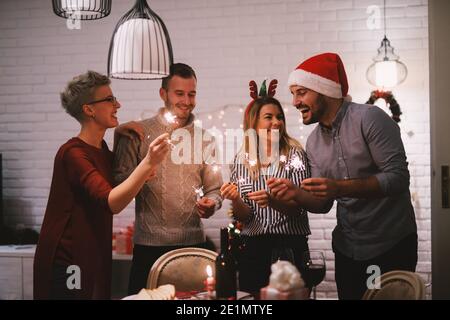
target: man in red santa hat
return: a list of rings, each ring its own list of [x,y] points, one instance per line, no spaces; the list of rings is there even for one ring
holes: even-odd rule
[[[324,208],[330,208],[335,200],[337,201],[337,225],[333,231],[332,242],[335,259],[335,275],[339,299],[360,299],[368,288],[375,284],[371,277],[377,268],[383,273],[393,270],[405,270],[414,272],[417,264],[417,230],[414,211],[411,202],[408,165],[399,127],[385,112],[376,106],[353,103],[348,95],[348,84],[344,67],[339,55],[332,53],[324,53],[310,58],[299,65],[289,76],[288,84],[293,97],[293,105],[300,111],[304,125],[318,123],[308,138],[306,149],[311,168],[311,178],[303,180],[300,190],[284,179],[270,179],[269,186],[273,195],[281,200],[295,200],[301,205],[303,192],[309,192],[322,199]]]

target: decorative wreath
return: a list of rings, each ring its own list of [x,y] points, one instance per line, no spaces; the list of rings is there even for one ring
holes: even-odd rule
[[[394,97],[391,91],[383,91],[375,90],[371,92],[371,95],[369,99],[366,103],[367,104],[374,104],[376,100],[381,99],[385,100],[386,104],[388,105],[390,110],[392,114],[392,119],[398,123],[399,121],[400,123],[400,116],[402,113],[400,109],[400,106]]]

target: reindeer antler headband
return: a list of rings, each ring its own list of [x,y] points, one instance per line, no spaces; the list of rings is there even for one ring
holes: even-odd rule
[[[264,80],[262,84],[258,95],[257,91],[258,93],[257,83],[253,80],[249,81],[250,97],[253,99],[248,105],[245,112],[245,117],[247,117],[250,110],[254,103],[256,99],[267,96],[272,97],[275,95],[278,82],[277,79],[272,79],[267,90],[266,85],[266,80]]]

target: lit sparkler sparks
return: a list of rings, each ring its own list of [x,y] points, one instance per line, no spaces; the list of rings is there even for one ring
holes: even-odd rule
[[[212,168],[213,173],[215,173],[219,172],[220,168],[218,165],[213,165]]]
[[[196,200],[199,201],[204,195],[204,193],[203,186],[201,186],[198,188],[197,189],[194,185],[193,188],[195,192],[196,196]]]
[[[176,123],[176,118],[178,118],[169,111],[164,114],[165,121],[166,120],[169,124],[173,124]]]

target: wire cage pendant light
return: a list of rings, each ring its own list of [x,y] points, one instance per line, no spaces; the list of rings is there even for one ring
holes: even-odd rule
[[[404,82],[407,76],[407,68],[405,64],[400,61],[400,57],[394,53],[394,49],[391,44],[386,35],[386,1],[384,1],[384,37],[379,48],[377,49],[378,53],[373,59],[374,62],[370,65],[366,72],[366,77],[369,83],[381,89],[387,89],[392,88]]]
[[[110,44],[108,59],[108,75],[112,78],[137,80],[160,79],[169,75],[170,67],[173,62],[173,53],[169,35],[166,27],[161,18],[149,8],[146,0],[137,0],[133,8],[124,15],[119,21],[115,28]]]
[[[56,15],[66,19],[93,20],[100,19],[105,17],[109,15],[111,11],[111,0],[52,0],[53,11]]]

